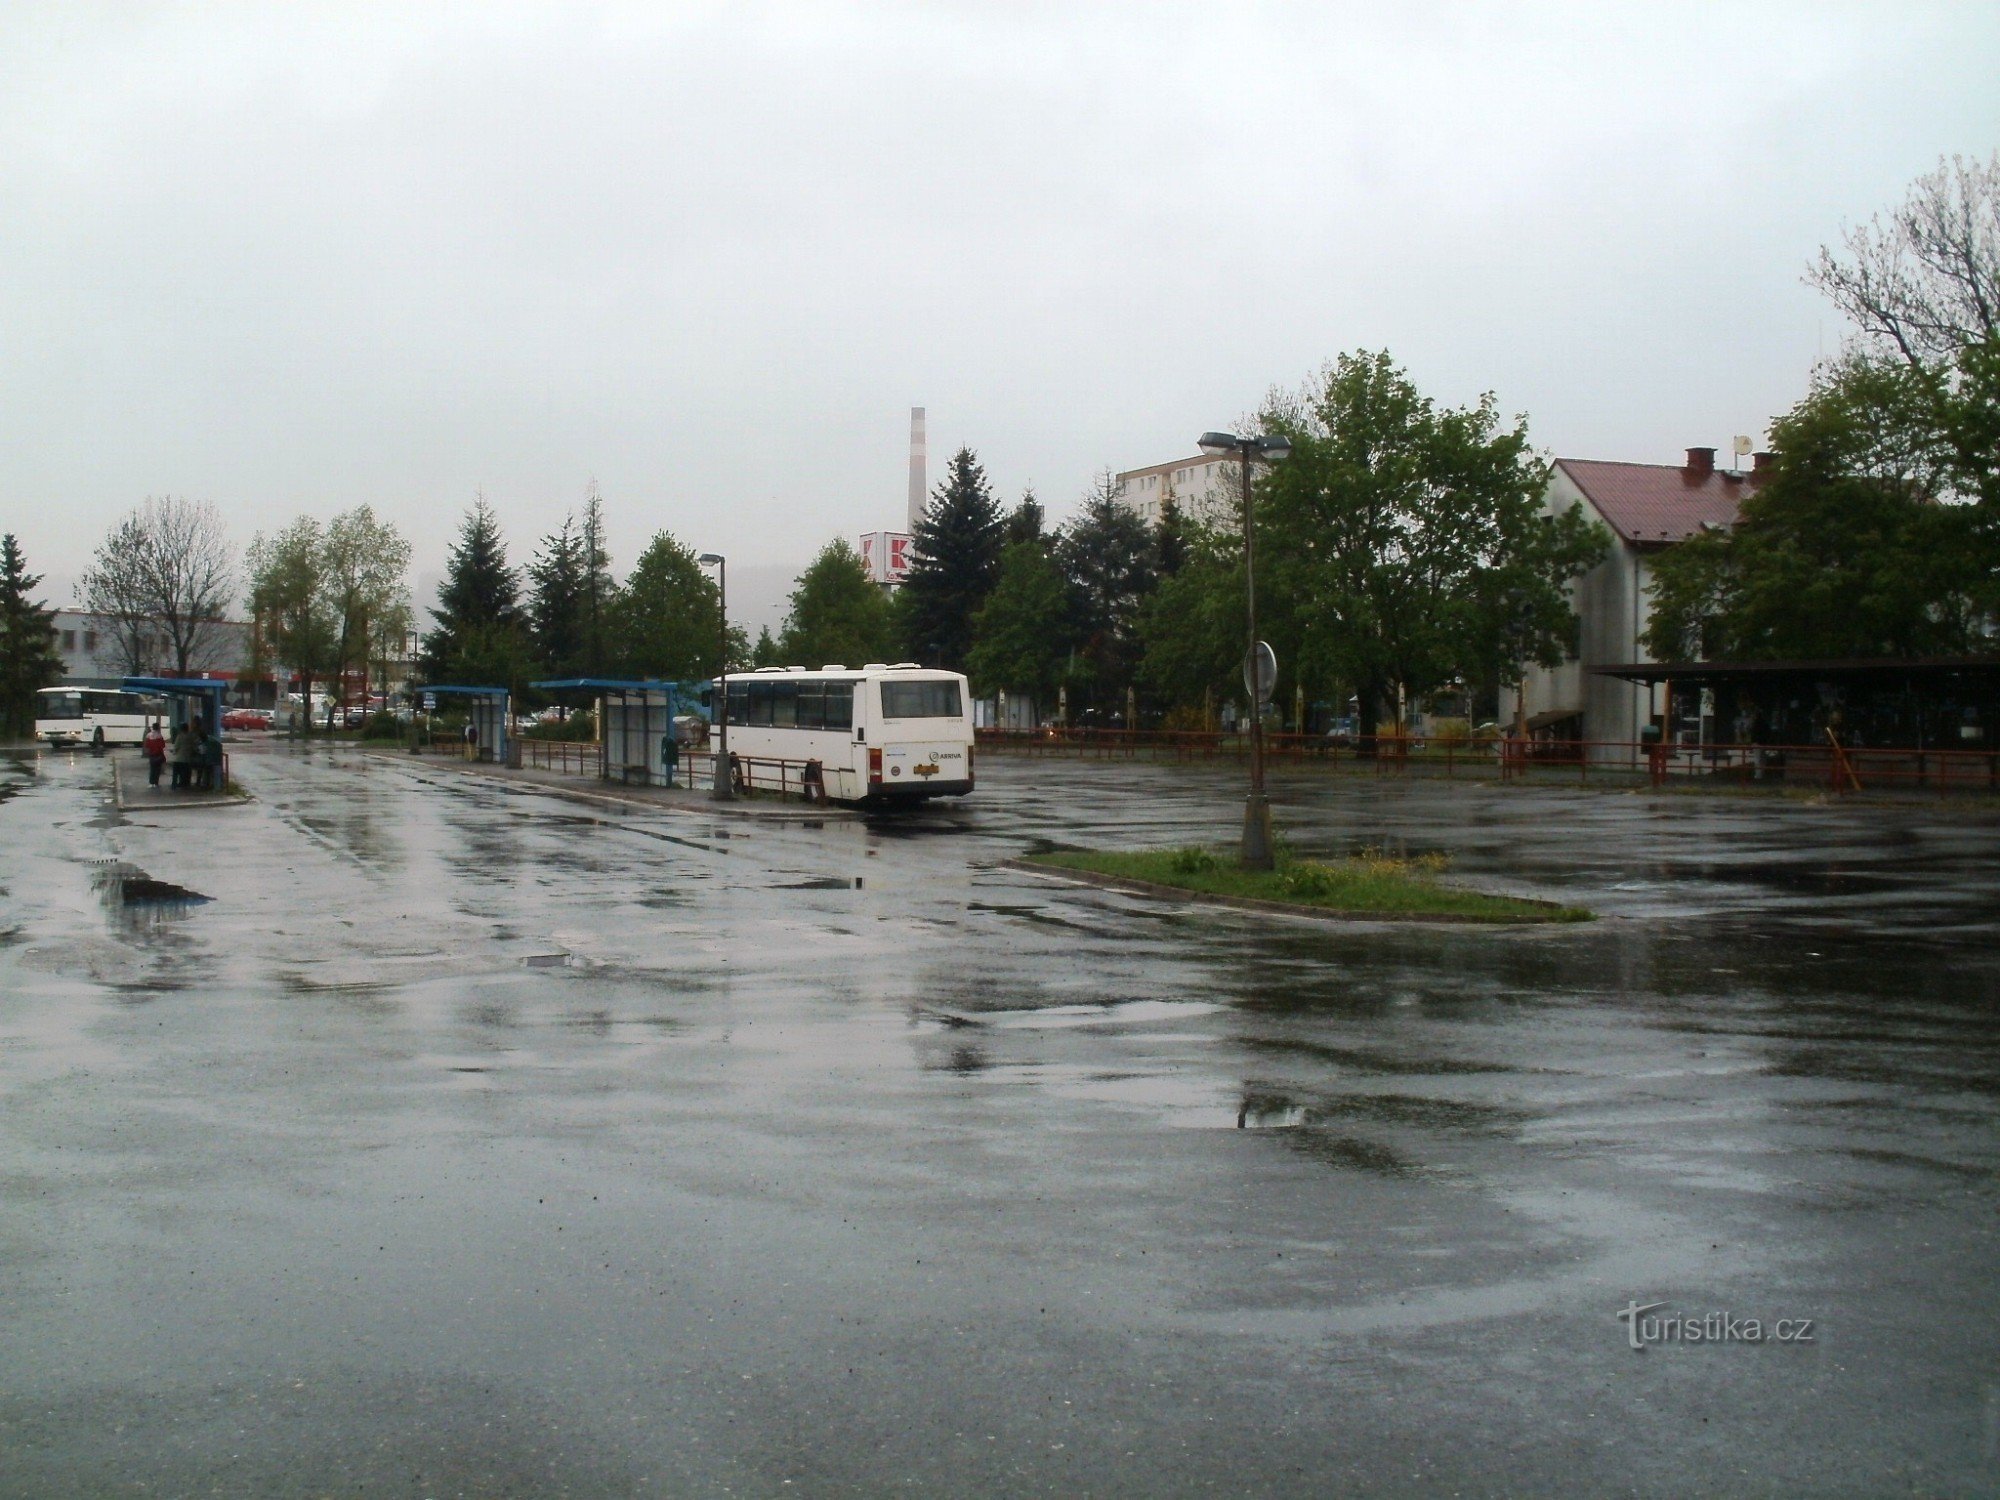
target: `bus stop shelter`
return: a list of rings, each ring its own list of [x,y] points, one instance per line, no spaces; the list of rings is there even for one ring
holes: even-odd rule
[[[220,738],[224,700],[230,684],[224,680],[156,677],[124,677],[122,684],[123,690],[163,697],[167,701],[169,713],[168,737],[193,719],[200,718],[211,734]]]
[[[468,743],[477,750],[475,759],[505,763],[510,723],[510,692],[505,687],[464,685],[429,685],[416,690],[422,694],[456,698],[464,701],[475,738]]]
[[[586,698],[602,702],[600,733],[602,752],[600,779],[618,779],[641,784],[672,785],[680,757],[674,724],[678,703],[677,684],[662,680],[629,680],[582,677],[535,682],[534,687],[568,701]]]

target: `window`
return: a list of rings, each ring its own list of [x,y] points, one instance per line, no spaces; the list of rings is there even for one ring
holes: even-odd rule
[[[86,630],[83,635],[84,650],[94,654],[98,647],[98,633],[94,630]]]
[[[72,629],[61,631],[61,649],[65,652],[72,652],[76,649],[77,641],[77,632]]]
[[[823,721],[825,729],[846,731],[853,727],[853,704],[854,684],[850,682],[831,682],[826,684],[823,703]]]
[[[83,711],[81,694],[74,692],[62,693],[48,693],[41,695],[41,716],[50,719],[70,719],[82,717]]]
[[[770,707],[770,715],[767,722],[774,727],[797,727],[798,684],[791,682],[775,682],[766,685]]]
[[[953,681],[934,682],[883,682],[881,689],[884,717],[891,719],[928,718],[961,718],[963,713],[958,682]]]

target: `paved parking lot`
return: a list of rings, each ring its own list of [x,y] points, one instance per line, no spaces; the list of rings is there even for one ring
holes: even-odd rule
[[[86,755],[0,760],[0,1484],[4,1495],[1117,1494],[1991,1492],[2000,1473],[1995,1104],[2000,1088],[2000,816],[1982,807],[1869,807],[1279,775],[1279,824],[1303,850],[1445,849],[1457,878],[1591,905],[1603,921],[1545,931],[1351,925],[1200,911],[994,868],[1040,841],[1178,843],[1229,836],[1241,793],[1232,770],[986,760],[976,798],[914,819],[774,823],[580,803],[434,761],[272,745],[233,758],[252,803],[195,815],[117,814],[105,764]]]

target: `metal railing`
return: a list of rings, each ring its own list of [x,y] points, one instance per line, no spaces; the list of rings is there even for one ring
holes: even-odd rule
[[[563,741],[527,738],[515,738],[509,743],[520,747],[522,767],[597,778],[603,774],[603,754],[601,745],[587,741]]]
[[[809,781],[808,768],[819,764],[811,761],[747,756],[732,752],[730,758],[733,768],[734,785],[739,792],[761,791],[805,798],[811,786],[816,796],[824,797],[823,781]],[[711,750],[696,750],[682,752],[681,767],[689,785],[696,789],[710,788],[714,785],[716,752]]]
[[[1841,793],[1881,789],[2000,792],[2000,751],[1856,746],[1850,743],[1657,745],[1641,741],[1527,739],[1431,740],[1415,736],[1377,735],[1372,748],[1316,735],[1266,733],[1265,754],[1271,760],[1365,774],[1487,778],[1544,783],[1554,780],[1678,783],[1809,785]],[[975,732],[979,747],[989,753],[1184,762],[1246,759],[1249,736],[1232,732],[1082,728],[1022,730],[982,728]]]

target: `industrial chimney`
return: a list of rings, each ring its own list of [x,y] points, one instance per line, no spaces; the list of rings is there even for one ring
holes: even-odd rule
[[[908,505],[908,528],[913,534],[928,504],[927,488],[927,458],[924,407],[912,407],[911,412]]]

